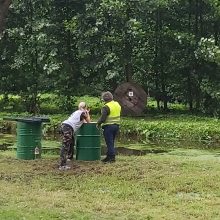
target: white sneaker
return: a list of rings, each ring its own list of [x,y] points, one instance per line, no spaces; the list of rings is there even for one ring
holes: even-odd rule
[[[64,170],[68,170],[72,167],[66,165],[65,166],[61,166],[60,165],[59,170],[64,171]]]

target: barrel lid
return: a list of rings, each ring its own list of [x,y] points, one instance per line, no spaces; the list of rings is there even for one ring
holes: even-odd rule
[[[39,122],[37,123],[42,122],[40,123],[45,122],[50,122],[50,119],[46,117],[39,117],[35,116],[37,117],[33,116],[35,117],[3,117],[3,120],[11,121],[26,122],[31,122],[29,123],[35,122]]]

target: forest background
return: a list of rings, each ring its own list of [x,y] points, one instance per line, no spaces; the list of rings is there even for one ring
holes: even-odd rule
[[[220,101],[220,9],[219,0],[0,0],[0,119],[6,116],[31,114],[50,115],[51,123],[44,126],[44,134],[57,131],[61,121],[76,107],[80,96],[91,106],[92,119],[96,118],[101,107],[100,92],[108,90],[114,92],[117,86],[126,81],[132,81],[141,85],[148,94],[147,108],[144,117],[124,117],[120,126],[121,141],[119,147],[128,147],[131,152],[139,152],[148,149],[143,156],[118,154],[116,163],[104,166],[101,162],[74,161],[71,165],[72,169],[64,173],[57,169],[58,154],[45,153],[41,160],[24,161],[15,159],[15,151],[7,148],[9,134],[1,134],[1,148],[0,161],[1,165],[0,182],[1,193],[0,204],[0,219],[92,219],[141,219],[205,219],[210,220],[219,219],[220,189],[219,183]],[[4,131],[11,127],[12,122],[1,120],[0,130]],[[55,141],[45,141],[42,147],[55,147]]]
[[[6,26],[0,41],[0,81],[1,105],[3,109],[9,102],[13,111],[26,111],[30,113],[40,113],[41,95],[50,93],[57,96],[59,101],[58,105],[63,107],[59,111],[70,111],[74,102],[73,96],[89,95],[98,97],[103,90],[114,91],[119,84],[126,81],[133,81],[141,85],[148,94],[156,100],[158,109],[168,110],[167,102],[177,102],[186,105],[190,111],[200,112],[219,117],[220,111],[220,5],[218,0],[115,0],[15,0],[11,3],[7,18]],[[20,104],[16,103],[16,99],[11,100],[12,95],[18,95]]]

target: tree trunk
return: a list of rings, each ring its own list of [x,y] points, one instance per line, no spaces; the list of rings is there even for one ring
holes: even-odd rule
[[[0,36],[2,35],[4,28],[5,21],[8,11],[10,5],[12,0],[0,0]]]
[[[158,65],[159,65],[158,59],[159,49],[159,19],[160,15],[159,13],[159,9],[157,9],[156,12],[155,16],[156,16],[155,33],[155,48],[154,61],[155,77],[155,82],[156,96],[155,96],[157,103],[157,109],[160,110],[160,102],[159,95],[160,91],[159,86],[159,69]]]
[[[164,69],[164,55],[163,48],[164,44],[162,32],[163,26],[163,18],[162,11],[159,7],[156,11],[156,17],[155,36],[155,56],[154,60],[155,78],[155,84],[157,96],[156,101],[157,99],[157,108],[160,109],[160,101],[163,102],[163,109],[166,110],[168,109],[167,101],[166,82],[166,77]]]
[[[193,84],[192,86],[192,70],[190,66],[186,71],[187,71],[187,89],[188,99],[187,101],[189,105],[189,110],[192,111],[193,111],[193,103],[192,88]],[[189,33],[191,32],[191,28],[192,12],[192,0],[189,0],[189,8],[188,12],[189,10],[188,19],[188,29]],[[191,53],[191,50],[189,46],[188,48],[188,53],[189,57]]]
[[[191,74],[191,70],[190,68],[188,74],[187,79],[187,83],[188,97],[189,110],[192,111],[193,111],[193,104],[192,89],[192,85]]]
[[[196,46],[198,46],[199,41],[201,37],[202,19],[202,10],[201,1],[197,0],[196,0],[195,5],[196,3],[195,14],[195,32],[196,42]],[[195,104],[196,111],[198,111],[200,107],[201,101],[201,90],[200,88],[201,76],[199,72],[199,64],[197,58],[195,61],[194,68],[195,76],[197,77],[197,81],[195,85]]]
[[[167,99],[166,82],[166,77],[164,69],[164,59],[163,46],[164,42],[163,41],[162,30],[163,24],[162,11],[159,11],[159,60],[160,64],[159,65],[161,86],[162,97],[163,105],[164,110],[167,111],[168,109]]]
[[[215,44],[218,45],[220,32],[219,30],[220,22],[220,18],[218,21],[217,19],[214,23],[214,32]]]
[[[133,50],[132,41],[131,37],[129,33],[127,33],[127,30],[126,30],[124,42],[124,48],[125,46],[124,52],[124,56],[126,61],[125,62],[124,67],[124,71],[127,83],[132,81],[133,72],[132,55]],[[131,13],[132,13],[130,6],[127,7],[126,13],[127,21],[129,21],[131,17]]]

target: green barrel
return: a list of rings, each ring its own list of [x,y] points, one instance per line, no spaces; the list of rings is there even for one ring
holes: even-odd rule
[[[99,160],[101,159],[101,151],[100,136],[100,132],[96,127],[96,123],[84,123],[79,130],[76,135],[76,160],[90,161]]]
[[[38,158],[40,157],[41,147],[42,128],[41,124],[42,125],[41,121],[31,121],[32,120],[25,122],[26,121],[21,122],[17,122],[17,158],[19,159],[30,160],[35,159],[37,153]]]

